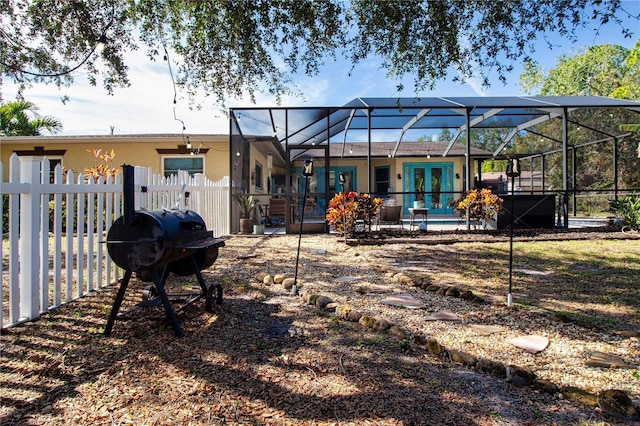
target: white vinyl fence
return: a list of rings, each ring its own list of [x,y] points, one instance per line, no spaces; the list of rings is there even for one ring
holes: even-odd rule
[[[121,277],[122,271],[109,258],[105,242],[110,225],[122,214],[122,190],[121,175],[96,181],[70,171],[64,173],[59,163],[51,175],[48,160],[42,157],[18,157],[15,153],[10,160],[10,182],[2,182],[0,190],[2,213],[0,217],[0,228],[3,232],[0,250],[2,285],[0,289],[0,329],[37,318],[40,314],[95,290],[114,283]],[[167,177],[153,174],[148,168],[135,167],[135,210],[156,210],[164,208],[189,209],[199,214],[216,237],[229,234],[229,178],[225,177],[219,181],[211,181],[201,174],[190,176],[186,171]],[[0,162],[0,177],[4,167]]]

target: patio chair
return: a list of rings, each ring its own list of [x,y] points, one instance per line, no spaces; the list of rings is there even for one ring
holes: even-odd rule
[[[286,204],[286,200],[283,198],[271,198],[269,202],[269,217],[271,226],[278,225],[284,225],[285,221]]]
[[[378,229],[384,224],[396,225],[400,225],[401,229],[403,229],[403,223],[401,217],[402,210],[402,206],[390,206],[384,205],[380,207],[377,221]]]
[[[306,215],[313,212],[315,208],[316,204],[315,198],[312,197],[308,197],[305,202],[304,209],[304,211],[305,215]]]

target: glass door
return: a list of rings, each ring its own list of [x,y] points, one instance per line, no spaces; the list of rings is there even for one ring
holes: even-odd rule
[[[448,201],[453,195],[453,163],[448,163],[441,162],[437,163],[413,163],[405,164],[403,168],[404,191],[403,204],[405,210],[405,214],[408,214],[408,208],[428,208],[430,213],[439,214],[451,213],[454,211],[446,205]]]

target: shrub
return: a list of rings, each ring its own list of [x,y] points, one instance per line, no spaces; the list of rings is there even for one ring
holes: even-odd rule
[[[459,200],[453,202],[454,209],[460,212],[462,218],[467,218],[472,221],[479,222],[484,222],[486,228],[486,221],[493,219],[502,211],[502,206],[503,200],[486,187],[480,190],[474,189],[465,193],[464,197]],[[474,228],[478,227],[474,222]]]
[[[87,180],[92,179],[97,182],[99,178],[105,179],[109,176],[114,177],[121,172],[120,168],[113,166],[113,160],[116,154],[114,150],[102,152],[102,149],[94,149],[85,150],[93,155],[95,162],[94,167],[84,168],[84,174]]]
[[[626,196],[621,199],[613,200],[610,201],[610,210],[622,219],[624,226],[636,231],[640,231],[640,197],[636,193],[626,195]]]
[[[353,191],[345,193],[341,192],[337,194],[330,200],[325,219],[329,225],[333,226],[337,232],[346,235],[353,235],[356,230],[356,224],[358,220],[361,220],[370,228],[372,221],[383,201],[382,199],[373,197],[367,193],[360,194]]]

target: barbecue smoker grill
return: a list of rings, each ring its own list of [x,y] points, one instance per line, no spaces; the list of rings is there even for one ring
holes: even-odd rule
[[[170,273],[183,276],[196,274],[202,292],[189,299],[189,304],[204,296],[206,300],[206,310],[212,310],[215,290],[217,304],[222,302],[222,287],[218,284],[207,286],[200,271],[213,265],[218,255],[218,248],[224,246],[224,241],[213,237],[212,231],[207,231],[203,219],[197,214],[188,210],[135,211],[133,198],[134,190],[133,167],[125,165],[123,169],[123,205],[124,215],[117,219],[110,228],[107,237],[107,246],[110,257],[125,273],[104,331],[104,335],[109,335],[116,319],[133,272],[141,274],[150,273],[155,286],[145,290],[143,301],[134,308],[163,304],[167,317],[172,324],[176,336],[182,337],[183,333],[169,296],[165,290],[165,283]]]

